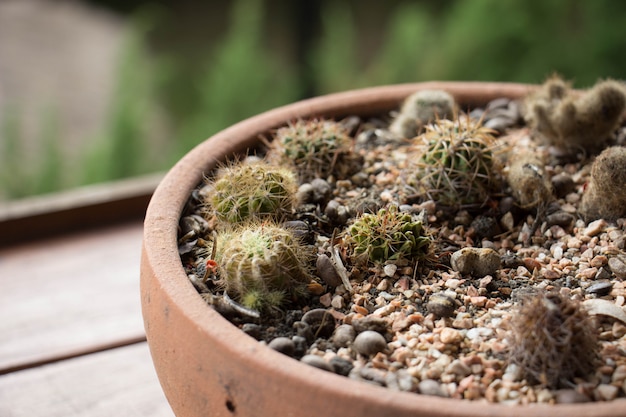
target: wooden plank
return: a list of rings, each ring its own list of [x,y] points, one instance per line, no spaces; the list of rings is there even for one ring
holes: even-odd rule
[[[107,417],[114,416],[137,417],[172,417],[173,413],[170,408],[161,389],[152,364],[146,342],[125,347],[106,351],[31,369],[0,376],[0,415],[4,417],[27,417],[38,416],[59,417]]]
[[[119,223],[125,221],[143,219],[147,205],[154,190],[162,178],[164,174],[153,174],[146,176],[106,183],[91,185],[49,195],[37,196],[14,201],[0,202],[0,246],[34,240],[84,229]]]
[[[141,314],[139,288],[139,267],[142,232],[142,224],[138,222],[102,229],[98,229],[0,250],[0,374],[26,367],[142,340],[145,334]]]

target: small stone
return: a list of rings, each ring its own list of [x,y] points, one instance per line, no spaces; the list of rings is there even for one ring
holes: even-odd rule
[[[313,189],[312,192],[312,196],[313,198],[311,202],[320,204],[324,204],[328,200],[332,193],[332,188],[330,184],[325,180],[320,178],[316,178],[311,181],[311,185]]]
[[[334,369],[335,373],[344,376],[348,376],[350,372],[354,367],[352,362],[339,356],[334,356],[330,359],[329,363]]]
[[[337,348],[347,347],[352,344],[356,336],[356,332],[354,328],[350,325],[346,324],[342,324],[336,328],[332,338],[333,345]]]
[[[589,286],[585,291],[586,293],[590,294],[594,294],[598,296],[604,296],[610,293],[611,289],[612,289],[613,285],[610,281],[606,281],[602,282],[597,282]]]
[[[320,369],[331,372],[335,372],[334,368],[327,362],[321,357],[316,355],[309,354],[304,356],[299,360],[306,364],[314,367]]]
[[[326,293],[321,296],[320,295],[319,302],[325,307],[330,307],[331,305],[332,300],[332,296],[330,293]]]
[[[602,231],[603,231],[606,226],[607,226],[607,222],[603,219],[599,219],[592,222],[584,229],[582,235],[591,237],[596,235]]]
[[[590,262],[590,266],[595,267],[601,267],[604,265],[608,262],[608,258],[606,256],[602,255],[597,255],[592,258]]]
[[[623,262],[620,258],[616,257],[611,257],[608,261],[608,265],[611,270],[616,277],[621,279],[625,279],[626,277],[626,263]]]
[[[268,346],[274,350],[284,354],[288,356],[293,357],[295,352],[295,345],[293,341],[289,338],[280,336],[276,338],[269,342]]]
[[[552,177],[551,180],[555,195],[559,198],[563,198],[564,197],[575,190],[575,183],[573,179],[569,174],[562,172]]]
[[[335,288],[343,283],[340,276],[330,258],[325,254],[321,254],[317,256],[316,267],[318,275],[326,284],[332,288]]]
[[[365,356],[370,356],[383,351],[386,347],[387,343],[384,337],[380,333],[373,331],[369,330],[363,332],[356,336],[353,345],[354,349],[359,353]]]
[[[302,357],[306,352],[308,348],[308,344],[306,338],[305,338],[301,336],[295,335],[291,338],[294,344],[295,348],[295,350],[294,357],[299,358],[297,357]]]
[[[503,381],[509,381],[513,382],[519,380],[522,376],[522,368],[516,364],[512,363],[507,366],[503,375],[502,378]]]
[[[451,317],[454,313],[456,306],[454,299],[447,295],[443,293],[435,293],[430,296],[427,304],[427,308],[428,312],[432,313],[436,316],[441,317]]]
[[[389,326],[388,321],[381,317],[372,316],[368,316],[353,320],[352,325],[358,334],[367,331],[374,331],[382,334],[386,333]]]
[[[594,279],[597,280],[609,280],[611,277],[611,273],[604,267],[600,268],[599,268]]]
[[[613,373],[611,381],[614,383],[625,381],[626,381],[626,365],[618,365]]]
[[[338,310],[342,309],[344,306],[344,302],[343,297],[339,295],[335,295],[332,299],[331,304],[332,307]]]
[[[572,226],[575,220],[575,216],[571,214],[560,210],[556,212],[549,214],[545,219],[547,227],[555,226],[559,226],[567,229]]]
[[[514,222],[514,218],[511,212],[509,211],[504,214],[500,220],[500,224],[504,229],[509,231],[513,229],[515,225]]]
[[[451,257],[451,265],[454,270],[465,275],[469,274],[475,277],[483,277],[487,275],[494,275],[500,269],[501,263],[501,259],[499,255],[495,250],[487,248],[481,248],[467,247],[453,253]]]
[[[442,343],[449,344],[456,344],[460,343],[463,339],[462,334],[458,330],[448,327],[442,329],[440,335],[440,339]]]
[[[427,395],[443,397],[447,397],[448,395],[438,382],[432,379],[424,379],[418,383],[418,390],[420,394]]]
[[[583,403],[591,401],[587,396],[573,389],[560,389],[562,390],[557,390],[554,394],[556,404],[564,404]]]
[[[334,223],[338,225],[342,225],[346,223],[350,216],[348,209],[335,200],[329,201],[324,210],[325,215]]]
[[[304,314],[301,321],[308,324],[316,337],[329,337],[335,329],[335,319],[330,312],[324,309],[313,309]]]
[[[461,377],[465,377],[471,374],[472,370],[469,366],[459,359],[455,359],[446,369],[446,373],[451,373]]]
[[[401,369],[396,372],[387,372],[385,384],[388,389],[396,391],[402,391],[409,392],[413,391],[415,384],[414,378],[404,369]]]
[[[262,338],[263,329],[260,325],[252,323],[245,323],[242,327],[242,331],[257,340],[261,340]]]
[[[388,264],[383,267],[384,274],[389,277],[393,277],[395,274],[398,268],[397,265],[393,264]]]
[[[479,240],[485,238],[490,239],[494,236],[500,233],[500,228],[495,218],[483,215],[479,215],[472,221],[470,227],[474,229],[476,236]]]
[[[601,400],[605,401],[609,401],[614,400],[617,396],[619,388],[615,386],[607,384],[599,384],[595,391],[599,396]]]

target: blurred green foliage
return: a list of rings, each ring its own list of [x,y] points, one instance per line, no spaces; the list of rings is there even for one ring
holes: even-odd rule
[[[626,28],[620,20],[626,11],[626,3],[607,0],[496,0],[396,1],[393,8],[373,21],[361,21],[362,9],[368,7],[369,1],[321,1],[319,36],[315,37],[315,47],[306,52],[310,73],[304,78],[289,55],[294,53],[288,46],[277,50],[267,38],[268,9],[264,0],[237,0],[232,3],[227,31],[210,42],[200,39],[195,46],[197,58],[192,61],[166,51],[148,56],[150,38],[164,20],[177,18],[164,12],[131,19],[133,29],[120,59],[117,87],[105,128],[84,152],[75,164],[65,164],[57,147],[61,133],[54,111],[45,112],[39,142],[46,155],[44,162],[29,170],[19,163],[21,155],[18,108],[5,113],[0,121],[4,138],[0,143],[0,198],[12,198],[166,169],[196,144],[229,125],[270,108],[300,99],[299,92],[312,90],[317,94],[375,85],[433,80],[480,80],[540,83],[553,72],[559,73],[578,87],[588,87],[601,78],[626,79]],[[312,84],[306,88],[301,84],[306,81]]]

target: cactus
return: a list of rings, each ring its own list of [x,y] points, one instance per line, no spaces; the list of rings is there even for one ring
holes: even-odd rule
[[[288,230],[270,222],[250,223],[233,231],[219,233],[215,239],[217,247],[215,259],[219,267],[219,283],[227,294],[246,307],[261,311],[270,311],[293,301],[306,292],[307,286],[312,281],[311,268],[311,256],[305,245]]]
[[[208,207],[208,213],[216,216],[218,220],[226,224],[233,225],[246,220],[266,218],[272,218],[278,220],[283,216],[290,213],[294,204],[297,185],[294,173],[285,168],[268,165],[264,163],[235,164],[220,170],[210,190],[206,196],[205,202]]]
[[[383,263],[389,260],[393,261],[405,258],[414,260],[424,258],[428,251],[430,240],[424,233],[421,221],[415,220],[407,213],[400,212],[397,206],[393,205],[381,209],[375,214],[366,213],[357,218],[353,224],[347,229],[346,241],[357,257],[362,256],[374,263]]]
[[[479,206],[485,203],[490,196],[501,185],[500,168],[495,157],[496,143],[491,130],[483,127],[479,121],[474,121],[469,118],[451,120],[440,120],[426,127],[427,131],[416,139],[423,142],[423,146],[416,170],[409,179],[409,184],[415,186],[419,192],[441,205],[454,207],[463,206]]]
[[[580,95],[573,92],[568,84],[557,77],[552,77],[536,92],[528,96],[525,101],[525,118],[535,135],[540,137],[550,144],[568,151],[581,149],[591,153],[599,152],[604,146],[607,140],[620,123],[622,114],[626,108],[626,95],[624,87],[621,83],[611,80],[599,82],[591,89]]]
[[[612,221],[622,217],[626,217],[626,148],[618,146],[605,149],[600,155],[598,155],[592,165],[590,180],[584,192],[580,210],[585,220],[589,221],[601,218]]]
[[[437,120],[452,117],[456,108],[454,98],[448,93],[442,90],[422,90],[412,94],[406,98],[399,113],[390,124],[389,130],[397,136],[405,138],[413,138],[421,131],[424,126]]]
[[[523,298],[510,323],[510,331],[508,361],[520,366],[523,377],[531,383],[538,383],[552,389],[566,387],[574,382],[575,378],[588,378],[594,374],[599,357],[600,347],[598,336],[589,314],[579,303],[557,292],[539,292]]]
[[[521,207],[525,209],[536,208],[540,210],[546,207],[552,199],[552,186],[543,169],[543,163],[536,156],[529,154],[519,156],[515,154],[515,159],[511,162],[507,176],[507,180],[511,188]]]
[[[331,120],[321,120],[299,120],[277,130],[269,154],[270,159],[277,159],[281,163],[286,163],[295,169],[301,183],[308,182],[316,178],[326,179],[330,174],[339,179],[347,178],[361,167],[361,161],[359,156],[353,152],[353,140],[349,135],[347,129],[339,123]]]

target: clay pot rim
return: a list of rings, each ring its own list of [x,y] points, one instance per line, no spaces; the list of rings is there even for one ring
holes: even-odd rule
[[[243,152],[258,146],[258,137],[292,120],[323,115],[341,117],[353,114],[370,115],[397,108],[403,99],[413,92],[423,89],[442,89],[451,93],[459,102],[468,103],[475,97],[480,101],[503,96],[520,97],[536,87],[528,84],[468,82],[435,82],[401,84],[368,88],[331,94],[301,101],[268,111],[240,122],[212,136],[187,153],[165,176],[155,191],[147,210],[144,224],[143,259],[152,267],[162,291],[187,319],[192,321],[205,336],[225,349],[232,351],[241,359],[260,372],[279,373],[288,383],[310,385],[319,392],[330,391],[345,397],[347,401],[377,401],[388,404],[391,409],[427,413],[434,416],[522,415],[528,412],[557,416],[583,415],[616,416],[623,411],[624,401],[598,402],[574,404],[511,406],[393,391],[317,369],[274,351],[247,335],[206,304],[199,296],[184,272],[177,249],[177,228],[182,211],[192,189],[200,183],[204,174],[214,168],[220,160],[212,159],[207,161],[207,155],[225,156]],[[279,362],[280,366],[270,365]]]

